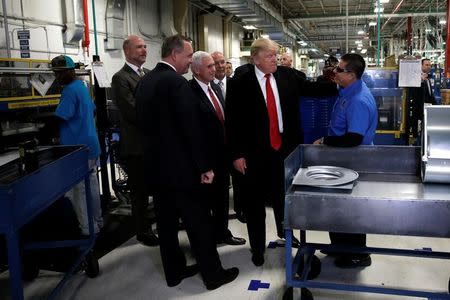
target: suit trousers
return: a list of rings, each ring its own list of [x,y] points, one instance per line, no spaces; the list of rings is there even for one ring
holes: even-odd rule
[[[247,159],[247,169],[246,173],[242,178],[243,205],[244,211],[247,221],[247,226],[251,249],[255,253],[264,253],[266,246],[266,232],[265,219],[266,213],[265,209],[266,203],[270,203],[273,208],[277,230],[278,237],[284,237],[283,223],[284,215],[284,158],[279,151],[270,151],[265,154],[260,156],[256,160]]]
[[[216,171],[215,174],[213,183],[209,185],[203,185],[202,188],[203,194],[205,198],[206,203],[208,203],[211,210],[212,215],[213,229],[215,240],[219,242],[224,240],[232,235],[228,228],[229,218],[229,173],[225,171]]]
[[[186,229],[192,251],[195,258],[204,281],[212,281],[216,280],[222,276],[223,271],[213,235],[210,216],[208,212],[208,208],[201,196],[200,187],[196,187],[189,190],[157,189],[154,193],[154,199],[161,256],[166,280],[169,283],[179,281],[182,277],[183,271],[186,266],[186,260],[183,252],[179,245],[178,232],[179,218],[181,218]]]
[[[148,233],[150,228],[151,228],[151,224],[147,216],[147,212],[149,199],[149,193],[147,189],[147,182],[145,179],[145,169],[143,160],[143,156],[129,156],[126,160],[127,164],[127,168],[128,182],[131,194],[132,215],[135,221],[136,231],[137,235]]]
[[[236,213],[241,213],[243,212],[242,203],[242,198],[241,185],[242,177],[243,175],[233,168],[232,167],[231,174],[232,179],[233,195],[233,208]]]

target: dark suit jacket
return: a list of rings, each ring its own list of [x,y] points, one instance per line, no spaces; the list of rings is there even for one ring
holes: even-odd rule
[[[142,136],[137,126],[136,111],[134,95],[137,84],[141,78],[131,67],[126,64],[116,73],[115,73],[112,79],[111,89],[112,93],[112,99],[114,103],[118,108],[120,112],[120,153],[122,157],[137,156],[143,156]],[[149,70],[144,68],[145,73],[149,72]]]
[[[250,67],[247,71],[236,76],[231,79],[227,93],[226,120],[225,118],[227,139],[233,160],[242,157],[249,159],[264,159],[264,154],[269,152],[271,148],[270,144],[269,121],[266,103],[255,73],[255,67]],[[300,126],[299,99],[300,95],[317,96],[337,95],[336,84],[308,82],[295,71],[289,68],[279,66],[273,75],[277,83],[283,120],[282,146],[281,151],[284,156],[288,155],[303,139],[302,132]]]
[[[212,169],[215,171],[225,172],[227,160],[226,154],[225,137],[224,127],[218,118],[214,107],[196,80],[192,79],[189,84],[197,98],[200,107],[201,115],[201,121],[207,141],[207,152],[208,156],[214,164]],[[223,108],[225,109],[225,102],[223,98],[220,86],[211,81],[211,87],[216,95]]]
[[[187,80],[169,66],[163,63],[158,63],[155,68],[144,76],[139,83],[135,93],[138,124],[144,135],[144,154],[148,177],[151,189],[187,189],[192,188],[200,184],[200,174],[213,169],[205,153],[205,139],[200,121],[200,111],[195,98]]]
[[[421,82],[421,87],[414,87],[409,89],[409,99],[413,99],[412,105],[413,119],[418,120],[416,119],[423,120],[424,103],[430,103],[436,105],[437,103],[431,88],[431,95],[427,87],[427,83],[425,80]]]

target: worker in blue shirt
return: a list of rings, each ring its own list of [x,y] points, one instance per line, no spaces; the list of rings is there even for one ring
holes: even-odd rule
[[[64,86],[61,95],[60,102],[55,112],[55,116],[59,118],[60,144],[65,145],[86,145],[89,150],[90,186],[93,211],[94,225],[95,233],[98,233],[103,224],[101,209],[98,179],[97,178],[97,163],[100,152],[99,142],[95,126],[94,119],[95,106],[91,98],[86,85],[75,77],[75,65],[72,59],[67,56],[61,55],[54,58],[51,62],[52,69],[55,73],[57,81]],[[81,182],[65,195],[70,198],[80,225],[81,234],[85,235],[89,234],[87,211],[85,197],[84,182]]]
[[[378,119],[378,114],[375,100],[365,83],[361,80],[365,67],[365,61],[359,54],[345,54],[341,59],[338,65],[334,70],[335,75],[334,80],[339,86],[339,96],[333,108],[327,137],[324,137],[314,142],[314,144],[323,144],[338,147],[352,147],[362,145],[372,145],[376,130]],[[351,253],[335,253],[336,257],[335,261],[335,265],[342,268],[349,268],[371,266],[371,259],[369,254]],[[330,239],[332,244],[339,245],[344,245],[366,247],[366,234],[334,233],[330,232]],[[333,254],[329,252],[326,254]]]

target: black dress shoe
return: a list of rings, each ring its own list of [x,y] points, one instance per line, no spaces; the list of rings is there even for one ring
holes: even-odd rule
[[[239,212],[236,213],[236,218],[242,223],[246,223],[246,219],[245,215],[241,212],[237,213]]]
[[[212,281],[204,281],[207,290],[214,290],[225,284],[229,283],[236,279],[239,273],[239,269],[235,267],[229,269],[223,270],[223,274],[217,279]]]
[[[246,242],[247,241],[243,238],[236,237],[230,236],[226,238],[219,241],[218,244],[222,244],[235,245],[244,245]]]
[[[150,233],[137,234],[136,239],[143,244],[147,246],[155,246],[159,245],[159,241],[157,236],[152,232],[148,232]]]
[[[264,253],[254,252],[251,259],[254,265],[257,266],[262,266],[264,263]]]
[[[183,279],[191,277],[195,275],[199,272],[199,269],[197,264],[193,264],[195,265],[187,266],[186,266],[184,270],[181,273],[181,277],[178,279],[171,281],[167,281],[168,286],[171,287],[178,286],[176,285],[180,284]]]
[[[336,258],[334,262],[337,267],[341,268],[345,268],[350,269],[348,268],[366,267],[371,265],[371,259],[370,255],[343,255],[345,256],[340,256]]]

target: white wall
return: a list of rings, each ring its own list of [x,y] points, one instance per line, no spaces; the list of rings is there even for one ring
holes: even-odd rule
[[[89,5],[89,22],[91,43],[89,49],[89,56],[84,55],[81,46],[73,48],[64,46],[62,30],[63,23],[62,0],[22,0],[24,9],[23,17],[28,20],[24,22],[26,29],[30,29],[30,47],[32,59],[50,59],[61,54],[67,54],[75,60],[89,64],[95,51],[92,8],[92,1],[88,1]],[[139,27],[137,22],[136,11],[140,13],[140,29],[149,36],[159,32],[158,19],[157,0],[141,0],[139,1],[127,1],[127,7],[125,11],[125,35],[134,34],[142,36],[147,43],[148,54],[145,66],[152,69],[160,58],[161,38],[148,38],[139,33]],[[105,65],[109,78],[124,65],[124,57],[122,49],[104,51],[104,40],[106,36],[106,0],[95,0],[98,53]],[[17,36],[17,30],[22,28],[22,21],[13,17],[22,17],[20,0],[6,0],[7,15],[12,17],[8,19],[11,47],[11,57],[20,59],[20,54]],[[3,24],[3,18],[0,18],[0,57],[7,57],[5,31]],[[135,7],[137,2],[140,7]]]
[[[204,28],[203,28],[205,35],[204,35],[206,40],[205,45],[206,47],[205,52],[211,52],[217,51],[224,52],[223,43],[223,22],[221,17],[213,15],[205,15],[204,18]]]

